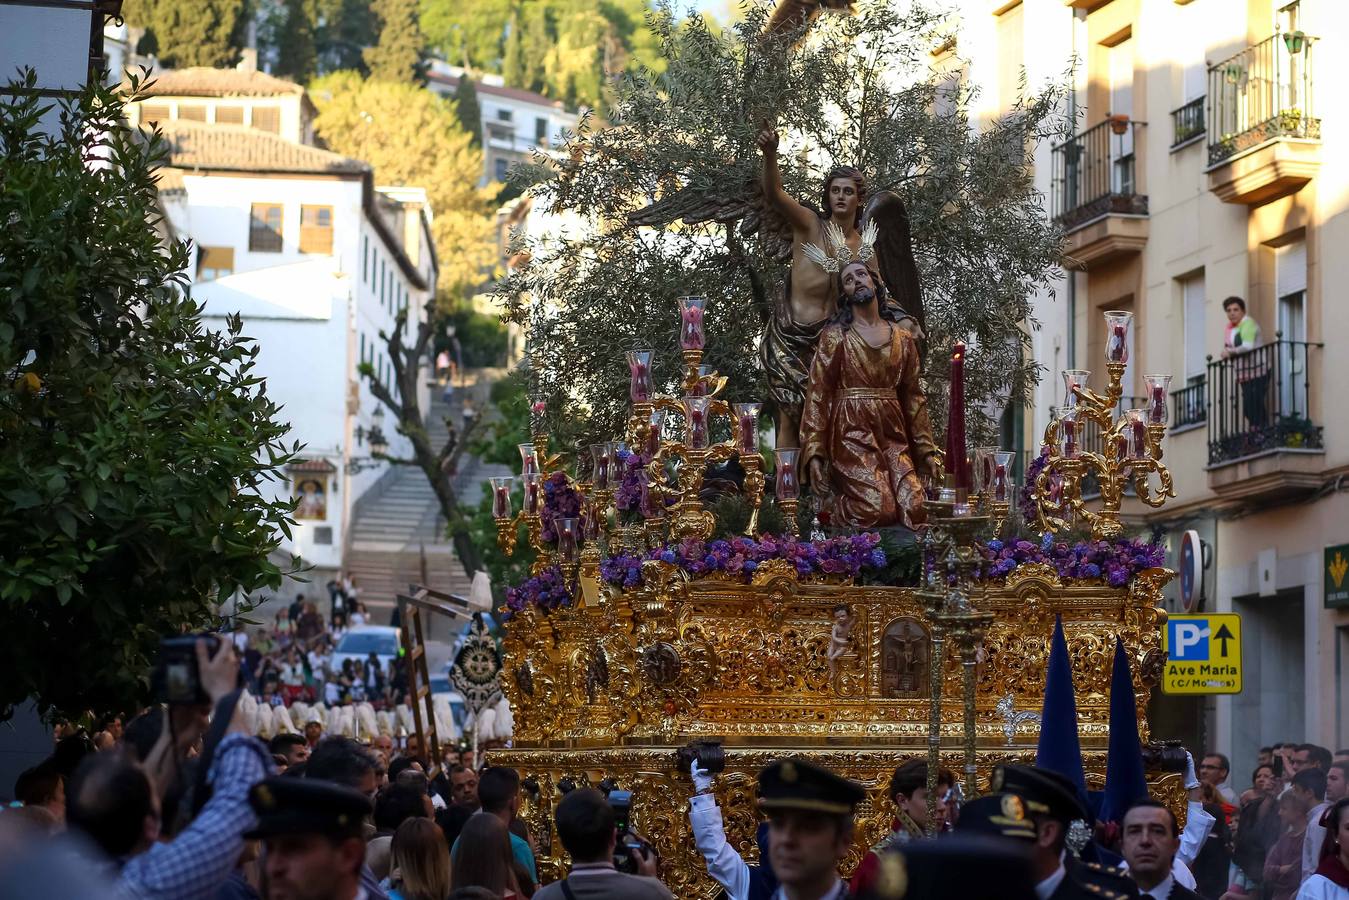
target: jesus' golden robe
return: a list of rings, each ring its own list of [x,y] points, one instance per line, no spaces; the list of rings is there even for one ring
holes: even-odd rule
[[[904,525],[911,528],[924,522],[922,486],[915,470],[932,471],[932,459],[937,453],[920,378],[920,355],[913,335],[892,323],[890,340],[884,347],[871,347],[854,328],[836,322],[823,330],[812,363],[801,423],[801,470],[809,471],[811,460],[820,458],[827,462],[830,523],[865,528]]]

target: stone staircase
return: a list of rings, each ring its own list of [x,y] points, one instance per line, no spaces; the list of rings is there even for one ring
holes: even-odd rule
[[[472,580],[465,572],[444,532],[444,523],[433,490],[420,469],[401,465],[382,494],[365,503],[353,524],[346,567],[361,590],[361,599],[370,611],[372,624],[389,624],[399,592],[406,592],[410,584],[423,582],[423,557],[425,561],[425,584],[434,589],[467,597]],[[433,447],[442,446],[448,435],[444,420],[448,414],[458,423],[464,394],[472,396],[475,409],[485,410],[491,381],[489,373],[469,373],[470,385],[457,391],[451,405],[442,404],[436,391],[429,411],[428,428]],[[487,477],[512,474],[503,467],[486,465],[471,456],[461,456],[455,480],[456,489],[464,505],[476,505]]]

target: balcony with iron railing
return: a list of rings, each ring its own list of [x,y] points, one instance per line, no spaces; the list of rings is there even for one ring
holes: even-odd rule
[[[1225,202],[1255,205],[1295,192],[1312,179],[1320,164],[1321,121],[1315,114],[1313,84],[1315,39],[1299,31],[1276,34],[1208,68],[1208,139],[1209,187]]]
[[[1278,336],[1275,341],[1208,364],[1206,383],[1209,486],[1220,495],[1248,497],[1267,493],[1287,494],[1319,485],[1323,452],[1322,427],[1314,421],[1311,410],[1311,351],[1323,344],[1285,340]]]
[[[1052,151],[1052,196],[1053,216],[1067,234],[1065,256],[1080,267],[1087,267],[1123,254],[1139,252],[1146,243],[1148,200],[1140,189],[1134,149],[1144,123],[1132,121],[1123,116],[1113,116],[1054,147]]]
[[[1207,416],[1207,377],[1202,375],[1194,379],[1190,384],[1171,393],[1172,408],[1171,429],[1175,431],[1190,429],[1205,423]]]
[[[1205,135],[1205,111],[1206,97],[1201,96],[1172,111],[1173,135],[1171,150],[1174,151],[1195,142]]]

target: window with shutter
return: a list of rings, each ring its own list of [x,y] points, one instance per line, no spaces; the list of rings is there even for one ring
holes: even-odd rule
[[[262,107],[254,106],[251,112],[251,124],[253,128],[272,133],[280,133],[280,112],[278,108],[272,107]]]
[[[333,246],[333,219],[331,206],[301,205],[301,223],[299,248],[301,253],[331,254]]]
[[[197,275],[197,281],[211,281],[232,274],[234,270],[234,247],[219,247],[201,246],[198,248]]]
[[[282,232],[283,222],[283,207],[279,204],[254,203],[251,208],[251,215],[249,241],[249,250],[255,252],[280,252],[283,248]]]

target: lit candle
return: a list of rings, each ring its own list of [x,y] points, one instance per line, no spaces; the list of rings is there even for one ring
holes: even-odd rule
[[[777,449],[775,453],[775,497],[779,500],[794,500],[799,499],[800,491],[797,468],[799,449]]]
[[[1008,469],[1014,457],[1014,452],[998,450],[993,452],[992,457],[993,470],[992,489],[995,502],[1007,502],[1009,492]]]
[[[610,478],[610,443],[599,443],[592,445],[591,449],[594,467],[593,472],[593,485],[597,489],[603,490],[609,488]]]
[[[540,472],[540,466],[536,449],[532,443],[522,443],[517,446],[522,462],[522,476],[525,477]]]
[[[1167,399],[1171,375],[1149,375],[1144,377],[1148,388],[1147,420],[1149,424],[1158,425],[1165,425],[1168,419],[1168,412]]]
[[[1064,436],[1064,456],[1069,459],[1078,457],[1078,426],[1076,409],[1065,412],[1061,418],[1061,423]]]
[[[709,426],[708,417],[711,398],[704,396],[687,396],[682,400],[686,419],[686,441],[689,448],[697,450],[706,449],[709,444]]]
[[[666,409],[654,409],[651,413],[648,426],[645,455],[650,459],[654,457],[659,450],[663,436],[663,431],[666,414]]]
[[[1122,364],[1128,362],[1127,338],[1129,326],[1132,318],[1132,313],[1125,311],[1106,311],[1104,315],[1106,322],[1107,333],[1106,356],[1108,362]]]
[[[1061,507],[1062,503],[1063,483],[1062,476],[1057,472],[1051,472],[1048,482],[1048,491],[1051,504],[1056,507]]]
[[[736,403],[734,408],[737,424],[737,448],[741,454],[756,454],[758,450],[758,421],[762,405],[758,403]]]
[[[633,350],[626,353],[630,374],[630,401],[634,403],[649,403],[652,390],[651,376],[652,350]]]
[[[508,519],[511,515],[511,499],[510,492],[514,478],[510,476],[496,476],[490,478],[493,495],[493,503],[492,507],[494,519]]]
[[[575,562],[578,554],[578,542],[579,522],[577,518],[564,518],[555,520],[554,524],[557,531],[557,541],[558,551],[563,560],[567,562]]]
[[[539,499],[542,476],[538,471],[527,475],[523,476],[524,492],[523,510],[526,515],[537,515],[539,511]]]
[[[682,350],[702,350],[705,345],[705,338],[703,326],[703,320],[706,301],[704,297],[696,296],[679,297],[679,304],[681,320],[680,337],[680,345]]]
[[[1147,412],[1142,409],[1129,409],[1127,414],[1130,436],[1129,457],[1136,459],[1143,459],[1148,457],[1147,434],[1146,430]]]
[[[946,459],[952,467],[955,488],[967,490],[971,487],[971,475],[967,457],[965,430],[964,381],[963,371],[966,349],[964,342],[957,342],[953,348],[951,366],[951,382],[948,409],[948,424],[946,440]]]

